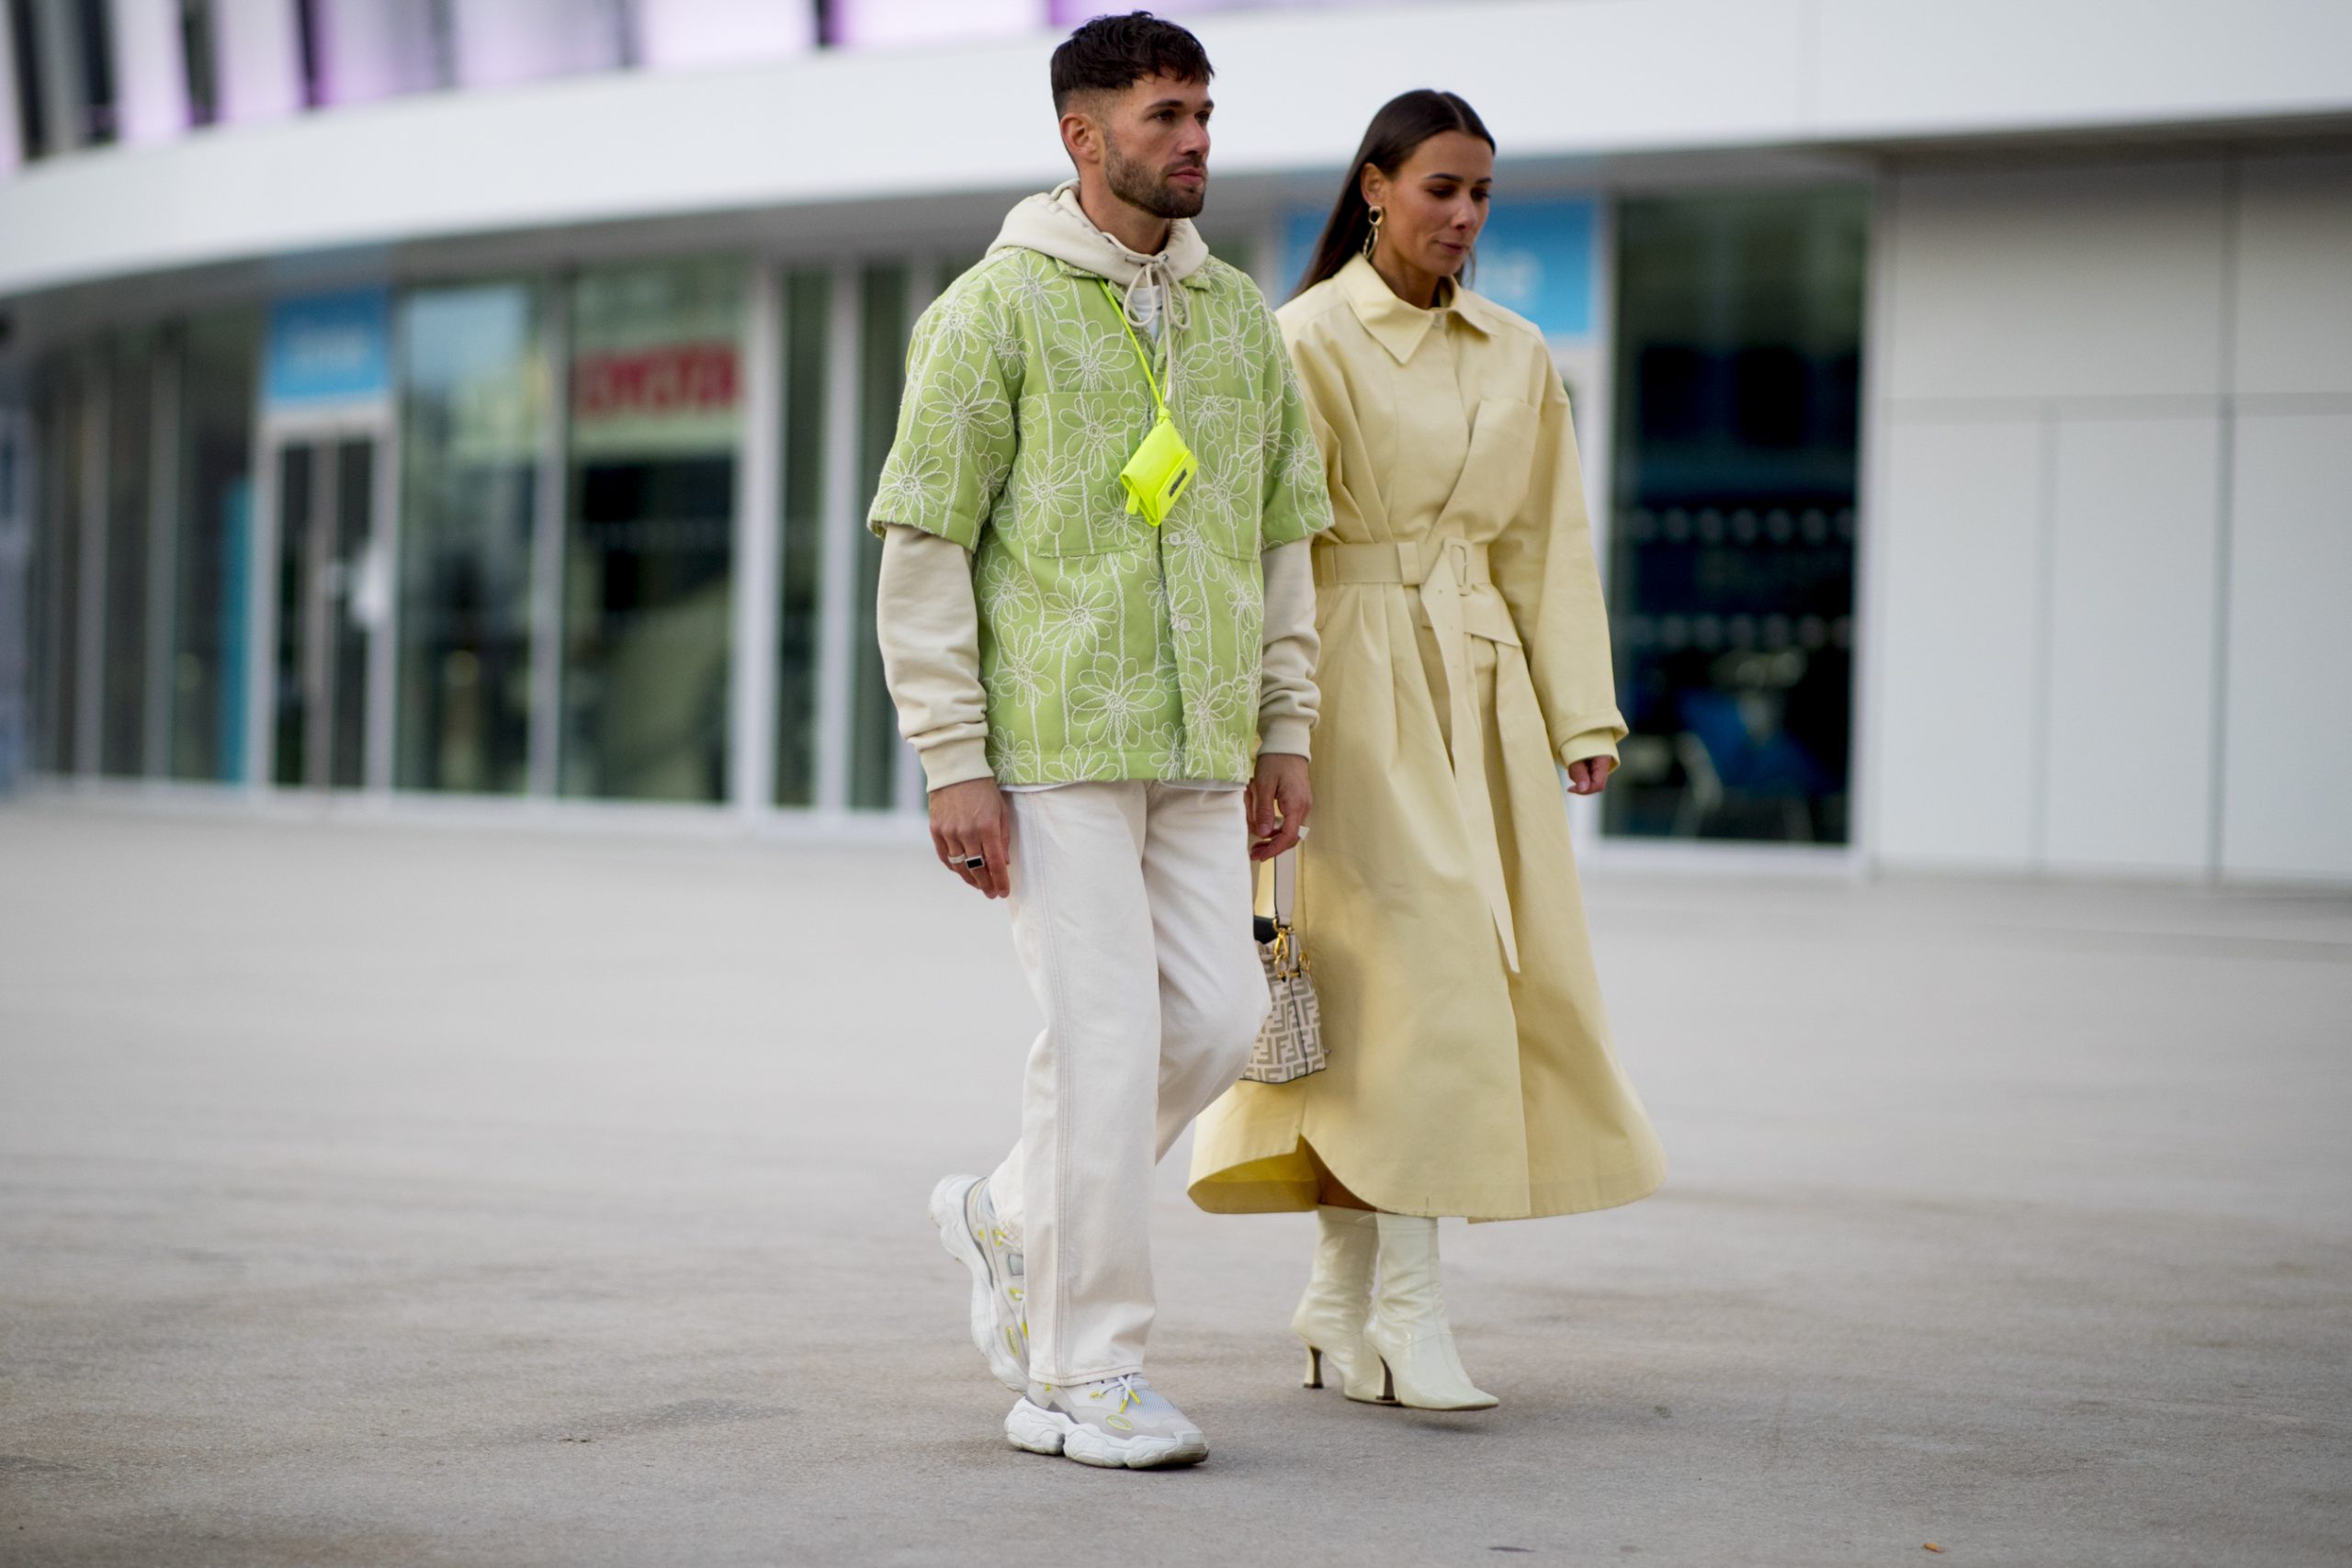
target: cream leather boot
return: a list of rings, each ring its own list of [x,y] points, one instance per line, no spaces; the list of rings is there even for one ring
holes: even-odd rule
[[[1472,1410],[1494,1407],[1498,1399],[1473,1386],[1458,1359],[1439,1282],[1436,1220],[1381,1213],[1377,1216],[1379,1288],[1363,1336],[1384,1368],[1383,1393],[1407,1407],[1438,1410]]]
[[[1379,1402],[1382,1383],[1379,1359],[1363,1340],[1363,1326],[1371,1306],[1378,1238],[1375,1215],[1368,1211],[1326,1205],[1317,1209],[1318,1235],[1312,1276],[1294,1314],[1292,1328],[1307,1348],[1307,1364],[1304,1386],[1311,1389],[1324,1386],[1323,1363],[1327,1357],[1344,1391],[1351,1398]]]

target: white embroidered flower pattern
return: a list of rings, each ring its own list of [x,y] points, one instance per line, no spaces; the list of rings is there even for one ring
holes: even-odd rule
[[[1040,621],[1040,633],[1054,646],[1065,651],[1088,649],[1097,642],[1116,615],[1118,596],[1115,585],[1097,575],[1073,575],[1057,589],[1046,593]]]
[[[1008,629],[1034,620],[1044,601],[1035,580],[1003,552],[990,552],[978,576],[980,608],[992,624]]]
[[[999,698],[1026,705],[1043,702],[1053,694],[1054,683],[1049,654],[1041,634],[1032,626],[1020,626],[1009,629],[996,639],[989,688]]]
[[[1099,468],[1115,454],[1124,461],[1123,447],[1131,448],[1138,438],[1131,434],[1126,422],[1103,403],[1090,400],[1061,413],[1056,432],[1061,450],[1070,462],[1090,468]]]
[[[1140,377],[1140,369],[1124,335],[1115,336],[1082,330],[1057,344],[1051,361],[1057,391],[1096,393],[1111,389],[1123,367]]]
[[[1071,682],[1071,701],[1075,711],[1113,746],[1125,751],[1143,744],[1148,721],[1154,716],[1160,705],[1159,686],[1151,671],[1136,660],[1105,658],[1094,661]]]
[[[936,452],[919,448],[910,452],[902,461],[888,465],[878,487],[872,510],[875,516],[888,522],[918,525],[940,520],[952,502],[952,478],[948,466]]]
[[[959,458],[972,455],[976,450],[1001,445],[1013,434],[1012,412],[995,385],[978,381],[945,389],[941,395],[925,405],[925,416],[941,430],[953,453]]]

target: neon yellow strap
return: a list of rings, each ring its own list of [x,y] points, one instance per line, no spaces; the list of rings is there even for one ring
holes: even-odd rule
[[[1106,280],[1098,278],[1098,283],[1114,310],[1127,335],[1146,375],[1157,412],[1163,418],[1169,417],[1169,410],[1160,391],[1149,357],[1136,335],[1124,306]],[[1167,307],[1163,300],[1161,307],[1163,313]]]

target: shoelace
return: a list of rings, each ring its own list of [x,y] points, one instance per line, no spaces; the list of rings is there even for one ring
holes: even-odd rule
[[[1114,1414],[1122,1414],[1141,1403],[1145,1387],[1139,1374],[1125,1374],[1109,1380],[1089,1391],[1088,1399],[1099,1402],[1114,1390],[1120,1394],[1120,1402]]]

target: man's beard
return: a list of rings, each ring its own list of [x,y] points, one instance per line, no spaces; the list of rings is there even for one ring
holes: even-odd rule
[[[1199,190],[1188,190],[1172,185],[1148,165],[1125,159],[1114,141],[1106,144],[1105,175],[1112,193],[1129,204],[1163,220],[1190,219],[1197,216],[1204,205],[1205,181]]]

